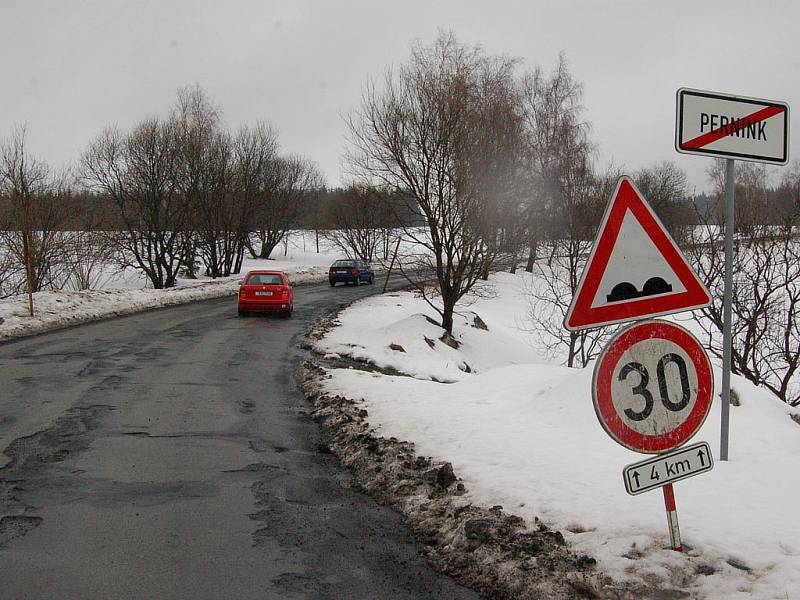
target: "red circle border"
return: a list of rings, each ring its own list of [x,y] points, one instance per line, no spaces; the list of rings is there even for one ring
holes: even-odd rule
[[[643,453],[659,453],[679,446],[691,438],[701,427],[709,412],[713,393],[713,377],[710,361],[700,342],[687,330],[671,322],[659,320],[649,320],[637,323],[623,330],[612,339],[601,354],[595,366],[592,387],[593,403],[598,419],[605,430],[615,441],[632,450]],[[670,432],[653,436],[640,433],[626,425],[616,411],[612,399],[611,388],[613,371],[625,351],[638,342],[653,338],[669,340],[681,347],[691,359],[697,371],[698,384],[697,399],[693,408],[684,422]]]

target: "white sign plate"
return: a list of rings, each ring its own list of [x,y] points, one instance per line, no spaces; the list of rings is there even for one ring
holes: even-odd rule
[[[656,456],[643,461],[626,466],[623,470],[623,479],[627,493],[631,495],[637,495],[657,488],[669,483],[688,478],[709,471],[713,468],[713,459],[708,442],[699,442],[672,452]]]
[[[681,153],[781,164],[788,163],[789,121],[789,107],[787,103],[684,88],[677,91],[676,122],[676,150]]]

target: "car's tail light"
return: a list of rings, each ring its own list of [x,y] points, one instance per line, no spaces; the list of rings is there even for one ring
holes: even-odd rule
[[[358,275],[359,271],[355,268],[354,267],[351,271],[351,274],[354,275]]]

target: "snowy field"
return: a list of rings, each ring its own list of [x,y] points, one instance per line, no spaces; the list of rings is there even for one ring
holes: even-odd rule
[[[601,570],[616,579],[686,590],[692,597],[721,599],[742,598],[788,599],[800,597],[800,519],[796,518],[800,484],[797,461],[800,451],[800,425],[789,418],[792,410],[765,391],[734,375],[732,385],[740,394],[741,406],[731,406],[730,461],[716,463],[713,471],[674,484],[685,554],[670,551],[662,493],[657,490],[633,497],[625,493],[621,472],[625,465],[646,458],[615,443],[601,428],[593,411],[590,388],[593,368],[572,369],[548,363],[537,349],[537,336],[523,330],[527,306],[523,293],[526,274],[493,276],[496,294],[494,298],[478,298],[457,317],[454,334],[461,344],[457,350],[439,341],[443,331],[424,317],[438,318],[434,311],[411,293],[395,293],[361,300],[340,315],[340,324],[318,343],[318,350],[328,355],[348,356],[400,371],[405,376],[392,376],[351,369],[331,369],[326,391],[362,401],[378,434],[415,442],[418,454],[450,461],[470,492],[465,500],[485,506],[500,505],[532,523],[535,516],[561,531],[576,550],[596,556]],[[708,440],[715,455],[719,448],[720,406],[716,397],[708,420],[692,441]],[[474,326],[477,313],[488,327],[487,331]],[[716,372],[716,389],[720,389],[720,373]]]
[[[98,289],[87,291],[45,291],[34,294],[35,317],[28,316],[27,296],[23,294],[0,300],[0,341],[86,322],[145,310],[235,294],[244,273],[254,269],[273,269],[285,271],[293,284],[314,281],[324,281],[327,277],[327,267],[343,255],[320,240],[320,254],[316,253],[313,232],[294,232],[286,249],[281,243],[273,252],[273,259],[263,260],[245,259],[241,274],[225,278],[212,279],[204,277],[196,279],[179,279],[176,287],[163,290],[149,288],[147,279],[139,272],[131,268],[119,273],[109,266],[100,280],[101,284]]]

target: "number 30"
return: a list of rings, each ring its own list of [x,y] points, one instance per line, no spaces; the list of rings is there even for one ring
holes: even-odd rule
[[[690,398],[690,389],[686,364],[682,356],[672,353],[668,353],[661,357],[657,365],[657,380],[661,402],[665,408],[671,411],[680,411],[688,405]],[[624,381],[631,372],[639,373],[640,379],[639,384],[632,388],[632,394],[642,396],[645,404],[641,411],[637,412],[630,408],[626,408],[624,412],[631,420],[641,421],[647,418],[652,412],[654,401],[653,396],[648,388],[650,377],[649,373],[645,366],[637,362],[628,362],[621,370],[618,377],[619,381]],[[672,402],[669,397],[665,373],[665,366],[671,362],[678,367],[682,395],[680,401]]]

